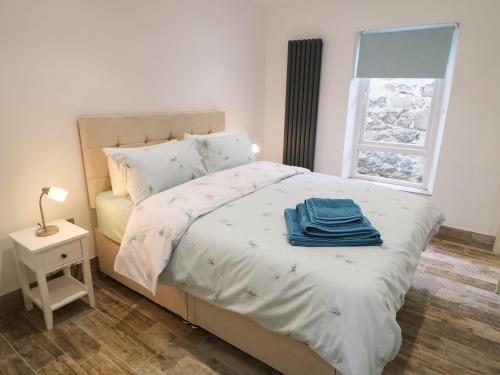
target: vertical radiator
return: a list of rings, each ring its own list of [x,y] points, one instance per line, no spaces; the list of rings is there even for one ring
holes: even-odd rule
[[[316,133],[320,78],[322,51],[322,39],[309,39],[305,40],[288,41],[288,48],[285,119],[283,164],[305,167],[312,170],[314,166],[314,157]]]

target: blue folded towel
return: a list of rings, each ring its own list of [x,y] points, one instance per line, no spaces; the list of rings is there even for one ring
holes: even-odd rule
[[[299,203],[296,207],[297,214],[301,230],[305,234],[313,236],[317,236],[333,238],[338,237],[368,238],[372,238],[375,235],[381,236],[373,227],[366,217],[362,216],[362,221],[347,224],[325,225],[316,224],[312,222],[304,203]]]
[[[304,233],[300,225],[298,213],[296,209],[285,209],[285,219],[288,231],[288,239],[291,245],[297,246],[314,247],[332,247],[355,246],[374,246],[381,245],[383,242],[378,231],[374,230],[373,234],[360,236],[349,234],[342,236],[314,236]]]
[[[308,212],[311,222],[315,224],[326,225],[332,225],[352,223],[363,223],[363,215],[359,206],[352,199],[335,199],[313,198],[309,198],[304,202]]]

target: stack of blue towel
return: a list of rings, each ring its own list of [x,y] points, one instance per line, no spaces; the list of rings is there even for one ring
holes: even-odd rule
[[[350,199],[333,199],[311,198],[302,203],[297,204],[296,209],[285,209],[285,218],[288,230],[288,237],[290,244],[297,246],[320,247],[353,246],[374,246],[383,244],[380,234],[363,214],[360,208],[355,202]]]

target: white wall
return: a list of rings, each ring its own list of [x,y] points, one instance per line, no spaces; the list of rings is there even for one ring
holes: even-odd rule
[[[500,84],[500,51],[497,47],[496,26],[500,3],[495,0],[452,0],[405,2],[394,0],[365,1],[315,0],[253,0],[270,6],[266,13],[260,6],[244,0],[93,0],[67,1],[0,0],[0,295],[18,287],[7,233],[34,224],[39,218],[37,199],[41,186],[54,185],[66,188],[71,193],[63,204],[45,201],[47,219],[74,217],[79,225],[91,228],[75,118],[82,114],[97,114],[219,109],[226,110],[228,128],[248,129],[254,140],[262,146],[260,157],[281,161],[282,149],[287,40],[319,36],[325,41],[321,89],[316,166],[317,171],[339,175],[341,171],[349,85],[352,74],[356,32],[361,30],[453,21],[462,22],[455,76],[433,200],[448,214],[448,225],[494,235],[500,208],[500,160],[497,149],[500,137],[498,91]],[[86,243],[93,255],[93,238]]]
[[[480,0],[472,2],[468,0],[422,0],[413,2],[396,0],[362,1],[324,0],[294,1],[275,1],[267,15],[266,84],[266,101],[265,142],[262,156],[280,162],[282,158],[282,151],[286,74],[287,40],[320,37],[324,40],[315,166],[316,171],[340,175],[345,135],[349,87],[352,75],[357,33],[363,30],[460,21],[460,32],[456,65],[444,136],[432,200],[445,211],[448,226],[486,234],[495,235],[500,211],[499,203],[500,169],[499,143],[500,137],[500,50],[498,46],[498,16],[500,12],[500,0]]]
[[[263,121],[264,53],[264,13],[261,7],[245,0],[147,0],[82,0],[78,1],[56,0],[39,1],[17,0],[0,0],[0,208],[0,295],[18,287],[8,233],[36,223],[39,218],[37,200],[41,187],[53,184],[69,190],[68,199],[62,204],[46,200],[45,205],[47,219],[75,217],[77,223],[90,230],[89,212],[76,121],[77,115],[222,109],[226,111],[228,128],[247,129],[255,140],[262,143],[259,128]],[[93,238],[86,243],[94,255]]]

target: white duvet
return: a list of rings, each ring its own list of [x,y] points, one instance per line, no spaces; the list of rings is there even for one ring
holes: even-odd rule
[[[161,282],[175,284],[195,296],[221,307],[249,317],[266,328],[302,341],[345,375],[381,374],[385,364],[394,358],[401,344],[401,332],[396,320],[396,313],[403,303],[422,250],[431,234],[443,220],[441,212],[427,200],[421,197],[359,182],[309,172],[303,169],[265,162],[259,162],[205,176],[148,198],[133,210],[115,265],[115,270],[154,291],[160,273]],[[350,198],[357,202],[371,222],[381,233],[385,245],[378,247],[307,248],[290,246],[287,242],[283,210],[312,196],[317,197]]]

